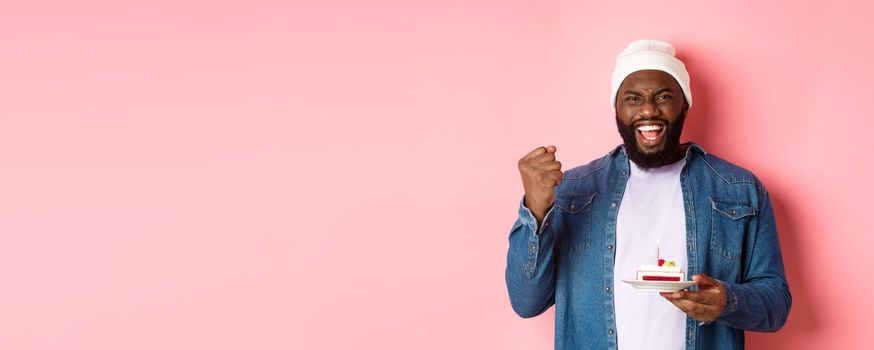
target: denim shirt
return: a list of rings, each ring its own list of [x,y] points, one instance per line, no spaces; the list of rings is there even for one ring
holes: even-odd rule
[[[539,227],[530,210],[524,206],[524,196],[520,202],[517,219],[511,228],[505,278],[513,310],[523,318],[535,317],[555,305],[555,349],[617,349],[613,291],[617,215],[629,175],[629,163],[624,146],[620,145],[604,157],[564,172],[563,179],[555,189],[555,201]],[[778,330],[786,321],[791,304],[791,297],[785,276],[773,210],[766,189],[752,173],[706,152],[698,145],[689,142],[685,157],[686,163],[680,175],[686,223],[687,276],[705,272],[720,281],[727,291],[725,308],[714,323],[702,325],[690,317],[686,318],[686,349],[743,349],[745,330],[771,332]]]

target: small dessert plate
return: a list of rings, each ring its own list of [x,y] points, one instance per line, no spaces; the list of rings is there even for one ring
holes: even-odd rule
[[[628,280],[622,280],[631,285],[638,290],[643,291],[666,292],[676,292],[687,288],[696,284],[696,281],[681,281],[677,282],[669,281],[650,281]]]

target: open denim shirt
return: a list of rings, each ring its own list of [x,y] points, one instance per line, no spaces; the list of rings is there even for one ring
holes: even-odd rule
[[[624,146],[620,145],[604,157],[565,172],[562,181],[556,188],[555,201],[539,228],[530,210],[524,206],[524,196],[520,203],[517,219],[511,229],[505,277],[512,307],[521,317],[535,317],[555,305],[555,349],[617,349],[617,340],[612,289],[614,276],[616,222],[629,174],[629,163]],[[714,323],[702,325],[687,315],[686,349],[743,349],[744,330],[774,332],[785,324],[791,305],[791,297],[785,276],[773,210],[766,189],[752,173],[706,152],[698,145],[690,143],[685,155],[686,163],[680,176],[686,222],[687,276],[704,272],[720,281],[728,291],[725,309]]]

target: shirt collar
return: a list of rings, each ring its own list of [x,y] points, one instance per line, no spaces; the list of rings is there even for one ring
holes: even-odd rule
[[[691,156],[694,151],[701,154],[707,154],[706,150],[702,147],[696,143],[692,142],[686,142],[681,145],[688,145],[686,152],[685,159],[688,160]],[[623,156],[627,156],[624,144],[620,144],[608,153],[611,157],[615,157],[620,152]]]

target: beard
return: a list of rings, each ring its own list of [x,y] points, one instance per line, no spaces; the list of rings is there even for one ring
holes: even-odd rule
[[[618,130],[623,140],[628,158],[645,171],[665,165],[672,161],[675,154],[679,147],[679,142],[686,114],[686,109],[683,109],[673,123],[659,117],[645,119],[640,121],[658,121],[665,124],[666,134],[661,148],[651,153],[644,152],[638,145],[634,124],[630,125],[625,125],[619,118],[617,113],[616,120]]]

